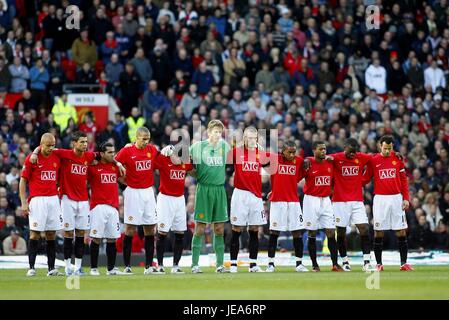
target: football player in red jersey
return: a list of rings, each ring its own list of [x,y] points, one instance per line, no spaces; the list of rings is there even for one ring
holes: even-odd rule
[[[344,151],[330,155],[326,158],[333,162],[334,176],[334,187],[332,199],[333,208],[337,229],[337,243],[338,249],[343,260],[343,271],[351,271],[347,255],[346,244],[346,228],[352,224],[355,224],[360,234],[364,262],[363,271],[371,270],[370,259],[370,252],[371,248],[369,236],[369,230],[368,219],[363,199],[363,170],[373,155],[358,152],[359,146],[356,139],[350,138],[345,141]]]
[[[90,246],[91,266],[90,274],[95,276],[100,275],[98,268],[98,262],[99,248],[102,238],[107,238],[106,252],[107,258],[107,275],[121,275],[126,273],[121,272],[115,267],[116,255],[116,241],[120,236],[120,227],[118,209],[119,205],[118,180],[120,176],[119,169],[114,163],[115,149],[113,143],[105,142],[99,148],[101,159],[96,165],[89,166],[88,171],[88,179],[91,191],[90,207],[91,211],[91,223],[90,236],[92,239]]]
[[[333,164],[325,160],[326,156],[326,144],[322,141],[314,141],[312,146],[314,157],[310,157],[310,166],[305,172],[305,178],[303,206],[303,217],[301,217],[304,222],[305,229],[308,230],[308,250],[312,263],[314,272],[320,271],[316,258],[316,233],[318,229],[325,229],[326,235],[328,239],[328,245],[331,256],[333,266],[331,271],[344,271],[337,263],[337,246],[335,236],[335,219],[331,202],[330,197],[332,191],[333,169]]]
[[[269,263],[266,272],[275,272],[274,260],[278,237],[281,231],[290,231],[292,234],[296,260],[296,272],[306,272],[308,271],[302,263],[303,251],[302,232],[301,230],[305,228],[302,222],[302,213],[298,193],[298,183],[303,179],[303,169],[304,161],[302,157],[296,155],[297,147],[294,141],[287,141],[283,143],[281,155],[279,154],[276,168],[276,172],[271,174],[271,184],[272,190],[269,195],[270,205],[270,212],[269,216],[270,224],[270,235],[268,253]]]
[[[156,248],[158,264],[157,272],[164,274],[165,270],[163,266],[163,262],[165,247],[165,242],[167,235],[170,230],[174,232],[173,259],[173,266],[171,270],[171,274],[182,274],[184,273],[179,266],[179,262],[182,255],[184,237],[184,233],[187,229],[186,206],[184,194],[186,173],[193,170],[193,165],[190,163],[182,163],[181,159],[175,155],[168,157],[161,155],[155,159],[155,167],[159,172],[160,178],[159,193],[157,197],[156,212],[157,210],[158,237]]]
[[[123,255],[125,266],[124,272],[132,274],[131,265],[132,240],[138,225],[143,225],[145,240],[145,267],[144,274],[157,274],[158,272],[152,265],[154,253],[154,237],[156,222],[156,202],[153,188],[154,182],[154,160],[159,156],[159,152],[153,144],[150,144],[150,131],[145,127],[139,127],[136,132],[136,141],[132,146],[121,149],[116,156],[115,159],[124,165],[126,169],[126,173],[125,182],[127,186],[124,192],[124,209],[125,231],[125,237],[123,241]]]
[[[407,263],[408,243],[407,245],[406,231],[408,227],[405,212],[410,207],[409,198],[409,186],[404,164],[393,151],[394,139],[391,135],[386,135],[381,137],[379,143],[380,149],[380,153],[373,155],[368,164],[367,174],[368,178],[373,178],[374,182],[373,216],[374,230],[374,250],[377,263],[376,267],[378,271],[383,271],[382,258],[383,238],[385,230],[394,230],[398,239],[398,245],[400,253],[401,265],[400,270],[405,271],[413,271],[413,268]]]
[[[56,250],[55,245],[56,232],[62,228],[62,215],[58,195],[57,184],[60,165],[60,160],[52,152],[55,146],[55,137],[49,133],[45,133],[41,138],[40,145],[40,151],[37,156],[39,163],[34,164],[30,163],[30,154],[26,159],[22,171],[19,186],[19,190],[23,213],[29,216],[30,237],[28,251],[30,269],[27,271],[27,276],[35,276],[36,272],[34,267],[38,248],[38,242],[41,232],[45,232],[47,257],[48,261],[48,271],[47,276],[55,276],[62,275],[55,267]],[[29,197],[26,196],[26,189],[28,183],[29,189]]]
[[[232,228],[231,253],[230,251],[231,264],[230,273],[238,273],[237,260],[240,242],[240,236],[244,229],[248,226],[249,240],[249,253],[250,263],[249,272],[264,272],[257,264],[258,246],[258,233],[259,227],[267,223],[264,211],[262,196],[262,179],[261,174],[262,164],[260,160],[260,152],[258,146],[258,133],[256,127],[248,127],[244,130],[243,137],[243,146],[235,147],[229,152],[228,156],[233,158],[228,161],[234,165],[234,188],[231,200],[230,217]]]

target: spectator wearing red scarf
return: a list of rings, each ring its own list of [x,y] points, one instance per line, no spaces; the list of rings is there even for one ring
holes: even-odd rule
[[[102,58],[104,65],[105,65],[109,64],[112,54],[116,53],[119,54],[120,52],[120,46],[114,36],[114,32],[110,31],[106,33],[106,39],[102,45],[101,44],[100,50]]]
[[[292,77],[295,72],[295,71],[299,71],[301,70],[301,66],[302,56],[299,55],[298,51],[294,48],[290,48],[285,57],[283,63],[285,68]]]

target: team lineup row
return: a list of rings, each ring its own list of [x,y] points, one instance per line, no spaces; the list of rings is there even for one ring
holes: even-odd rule
[[[101,144],[98,153],[87,152],[87,137],[79,131],[72,135],[73,150],[55,149],[55,138],[49,133],[42,135],[40,146],[25,161],[20,180],[20,194],[23,212],[29,213],[30,233],[28,277],[36,274],[34,267],[40,231],[46,233],[49,276],[62,275],[55,267],[55,231],[64,229],[64,246],[65,274],[81,274],[85,232],[90,230],[91,244],[91,275],[98,275],[98,256],[100,240],[107,238],[107,275],[131,274],[131,253],[132,239],[139,225],[143,226],[145,238],[145,274],[164,274],[163,258],[167,233],[171,230],[175,235],[172,273],[184,273],[178,266],[182,253],[184,232],[187,228],[184,190],[186,173],[193,175],[197,181],[194,212],[195,230],[192,240],[192,273],[202,273],[198,263],[206,224],[213,224],[213,245],[216,256],[216,273],[236,272],[240,235],[248,226],[249,244],[250,272],[264,272],[257,264],[258,244],[258,227],[267,223],[262,200],[262,167],[267,168],[271,181],[269,225],[270,231],[267,272],[275,272],[274,257],[280,231],[292,231],[297,272],[309,271],[302,263],[303,252],[302,231],[308,230],[308,250],[312,263],[312,271],[320,271],[316,256],[316,233],[318,229],[325,229],[334,271],[351,271],[344,241],[347,225],[355,224],[360,232],[364,261],[363,270],[382,270],[382,248],[383,230],[396,230],[401,260],[401,270],[414,270],[407,262],[407,248],[405,211],[409,205],[408,183],[402,158],[393,151],[393,137],[384,135],[379,141],[380,153],[371,155],[358,152],[357,140],[347,139],[343,152],[327,156],[325,142],[317,141],[313,143],[313,156],[305,159],[297,155],[295,142],[285,141],[279,155],[263,151],[258,144],[258,131],[253,127],[246,128],[243,135],[243,145],[232,148],[222,138],[224,126],[219,120],[212,120],[207,127],[208,139],[194,143],[189,148],[189,160],[186,164],[174,153],[175,147],[170,145],[159,151],[150,142],[150,131],[143,126],[137,130],[135,144],[122,148],[116,155],[114,146],[109,143]],[[116,253],[115,240],[120,237],[118,211],[118,181],[127,186],[124,192],[124,211],[125,233],[123,245],[124,272],[115,267]],[[374,180],[374,202],[373,207],[375,268],[370,263],[371,243],[368,232],[368,220],[363,201],[363,185]],[[224,223],[230,219],[232,226],[231,269],[224,268]],[[234,184],[229,219],[225,187],[226,163],[234,163]],[[159,193],[156,201],[153,188],[155,170],[159,170],[160,180]],[[298,193],[298,183],[305,178],[303,205],[301,209]],[[156,225],[158,235],[156,245],[158,267],[153,267]],[[74,246],[75,269],[70,265]],[[338,265],[338,250],[343,260],[343,266]],[[29,187],[29,197],[25,196],[27,183]],[[90,186],[90,202],[87,182]]]

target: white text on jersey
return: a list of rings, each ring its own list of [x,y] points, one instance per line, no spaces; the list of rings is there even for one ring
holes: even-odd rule
[[[359,167],[357,166],[343,166],[342,169],[342,176],[357,176],[359,173]]]
[[[56,181],[56,171],[42,171],[41,174],[41,180],[44,181]]]
[[[104,184],[110,184],[117,183],[117,178],[116,174],[112,173],[105,173],[100,175],[101,179],[101,183]]]
[[[141,161],[136,161],[136,171],[143,171],[150,170],[151,168],[151,160],[143,160]]]
[[[331,184],[331,177],[329,176],[318,176],[316,177],[315,178],[315,186],[330,186]]]
[[[71,173],[73,174],[82,175],[86,175],[87,173],[87,166],[76,164],[72,164],[71,169]]]

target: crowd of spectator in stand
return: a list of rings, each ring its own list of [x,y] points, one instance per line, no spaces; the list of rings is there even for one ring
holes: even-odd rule
[[[367,30],[365,22],[365,0],[225,0],[162,1],[150,0],[34,0],[0,0],[0,238],[3,254],[23,254],[23,246],[28,236],[28,221],[22,215],[18,193],[18,180],[25,157],[38,145],[41,133],[51,131],[57,138],[57,147],[70,149],[70,134],[78,129],[89,134],[89,150],[95,150],[97,143],[111,139],[119,149],[132,140],[132,127],[142,123],[151,130],[152,142],[161,147],[170,143],[170,132],[181,127],[192,132],[192,120],[201,120],[204,126],[210,119],[219,119],[230,129],[253,125],[260,129],[277,129],[281,140],[295,140],[303,156],[310,156],[312,141],[318,139],[328,141],[328,154],[342,150],[343,141],[349,137],[358,139],[362,152],[377,152],[376,141],[383,133],[395,136],[395,147],[405,158],[410,183],[411,207],[407,212],[409,242],[412,249],[449,249],[449,199],[449,6],[447,0],[428,0],[371,1],[381,10],[379,29]],[[99,131],[92,112],[79,119],[63,91],[63,84],[97,85],[96,92],[107,93],[115,99],[121,110],[103,131]],[[80,29],[68,29],[66,21],[73,18],[66,9],[70,4],[80,7]],[[196,182],[189,178],[186,184],[187,211],[191,218]],[[368,185],[365,194],[367,210],[371,217],[372,186]],[[395,248],[395,241],[386,241],[386,248]],[[233,179],[230,175],[227,187],[231,193]],[[351,237],[357,237],[355,230],[347,230]],[[270,185],[264,181],[264,196]]]

